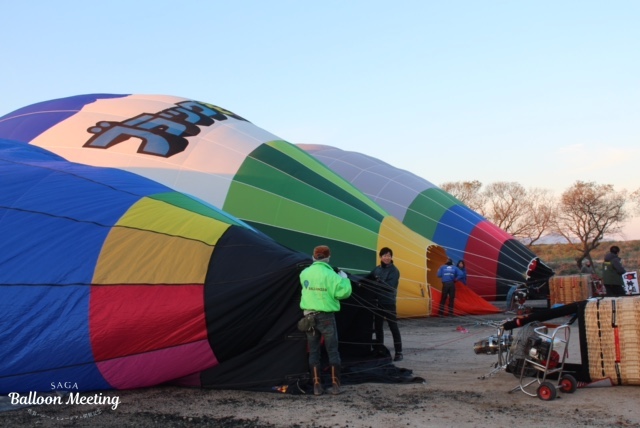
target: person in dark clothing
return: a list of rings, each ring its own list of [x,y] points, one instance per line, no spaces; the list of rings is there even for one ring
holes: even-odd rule
[[[596,272],[595,268],[590,260],[586,260],[581,268],[580,273],[589,275],[589,283],[591,290],[591,296],[606,296],[607,292],[601,279]]]
[[[384,247],[379,251],[380,263],[368,276],[371,279],[375,280],[378,285],[377,306],[374,311],[375,344],[384,345],[384,339],[383,322],[386,319],[393,337],[395,354],[394,361],[400,361],[403,359],[401,335],[399,329],[397,321],[397,310],[396,306],[397,292],[400,275],[398,268],[393,264],[393,252],[389,247]]]
[[[467,281],[467,273],[464,260],[459,260],[456,266],[462,272],[462,276],[458,279],[462,284],[466,285]]]
[[[583,273],[592,275],[596,273],[594,268],[590,261],[591,260],[586,260],[584,264],[583,264],[581,268],[580,273]]]
[[[619,254],[620,250],[618,246],[612,246],[609,252],[605,255],[603,263],[603,274],[602,279],[608,296],[624,296],[626,293],[622,276],[626,271],[618,254]]]
[[[443,284],[438,316],[443,317],[445,304],[448,297],[449,303],[449,316],[454,316],[455,285],[455,281],[459,280],[463,275],[462,271],[453,265],[453,261],[449,258],[444,265],[439,268],[437,275],[441,279]]]

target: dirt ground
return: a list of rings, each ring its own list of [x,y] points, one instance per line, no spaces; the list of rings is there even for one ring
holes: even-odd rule
[[[41,406],[17,409],[0,413],[0,426],[29,426],[52,427],[86,426],[185,427],[197,426],[226,427],[514,427],[640,427],[640,387],[628,386],[579,388],[572,394],[559,392],[555,400],[545,401],[527,395],[518,388],[520,381],[513,374],[500,370],[488,377],[497,362],[497,355],[478,355],[474,353],[474,343],[496,333],[495,321],[505,320],[513,315],[499,314],[495,315],[450,318],[409,319],[401,321],[405,358],[397,366],[413,370],[414,375],[425,379],[424,383],[400,384],[365,384],[344,386],[344,393],[338,396],[324,395],[319,397],[276,393],[207,390],[171,387],[161,387],[143,390],[108,392],[119,397],[120,403],[114,411],[109,405],[93,406]],[[580,363],[578,331],[577,325],[571,329],[567,362]],[[391,342],[388,331],[387,344]],[[553,320],[560,323],[567,319]]]

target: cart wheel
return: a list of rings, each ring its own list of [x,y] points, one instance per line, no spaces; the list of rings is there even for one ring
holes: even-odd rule
[[[557,391],[554,385],[550,381],[545,381],[538,387],[537,391],[537,395],[541,400],[548,401],[555,399],[557,394]]]
[[[573,393],[576,391],[577,387],[577,382],[575,378],[571,375],[567,374],[563,374],[561,378],[559,383],[559,387],[562,392],[567,393]]]

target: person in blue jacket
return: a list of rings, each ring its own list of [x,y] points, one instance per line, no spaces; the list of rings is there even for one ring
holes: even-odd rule
[[[455,281],[459,280],[463,276],[463,272],[455,266],[453,266],[453,261],[449,258],[444,265],[438,269],[437,276],[441,279],[443,284],[438,316],[443,317],[445,304],[448,297],[449,316],[454,316],[455,285]]]
[[[458,279],[462,284],[466,285],[467,283],[467,273],[465,263],[463,259],[459,260],[456,266],[462,273],[462,276]]]

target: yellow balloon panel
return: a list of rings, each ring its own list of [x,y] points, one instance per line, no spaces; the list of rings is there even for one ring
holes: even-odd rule
[[[189,211],[161,200],[157,200],[150,198],[143,198],[138,202],[119,220],[118,225],[143,230],[148,230],[189,239],[203,241],[210,245],[214,245],[220,237],[231,225],[207,216]]]
[[[191,240],[180,237],[170,236],[159,233],[120,227],[114,227],[105,241],[94,275],[93,284],[203,284],[205,279],[213,247],[200,241]]]
[[[412,231],[394,217],[387,216],[381,224],[378,245],[378,251],[385,246],[392,249],[394,253],[394,263],[400,271],[400,277],[397,301],[397,312],[399,318],[430,316],[431,300],[428,286],[437,283],[437,267],[444,263],[447,258],[445,250],[426,238]]]

